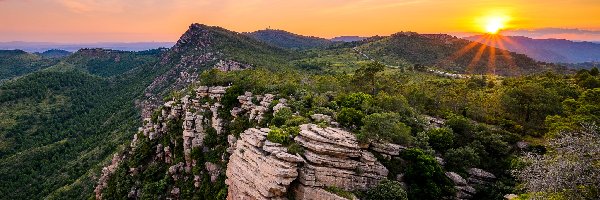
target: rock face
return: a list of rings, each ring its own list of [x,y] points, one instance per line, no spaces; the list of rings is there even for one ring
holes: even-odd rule
[[[287,153],[285,148],[281,149],[275,149],[270,145],[264,145],[269,129],[256,129],[252,128],[247,130],[241,134],[241,139],[237,141],[236,149],[231,156],[228,164],[226,173],[227,177],[226,183],[229,187],[228,195],[228,199],[284,199],[290,184],[298,177],[298,164],[305,161],[298,155],[294,155]]]
[[[214,67],[215,69],[226,72],[231,71],[235,71],[247,69],[252,67],[249,65],[245,64],[230,60],[224,61],[225,60],[220,60]]]
[[[241,139],[237,141],[236,149],[230,159],[226,173],[228,178],[226,182],[229,186],[228,199],[283,199],[287,196],[292,195],[297,199],[344,199],[324,189],[328,187],[335,187],[349,191],[356,190],[363,190],[377,184],[387,176],[388,170],[369,152],[360,148],[354,134],[335,128],[321,128],[313,124],[301,125],[301,132],[294,140],[305,149],[304,156],[289,154],[287,149],[279,144],[273,143],[266,140],[269,129],[250,129],[241,134]]]

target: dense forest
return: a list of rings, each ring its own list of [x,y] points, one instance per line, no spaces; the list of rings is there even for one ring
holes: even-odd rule
[[[48,58],[19,51],[1,52],[0,67],[6,80],[0,83],[0,188],[0,199],[94,199],[94,190],[103,167],[111,163],[114,154],[128,155],[117,167],[102,194],[105,199],[136,198],[130,194],[133,188],[141,193],[141,199],[165,199],[177,186],[179,197],[185,199],[224,199],[227,195],[226,175],[222,172],[213,181],[207,173],[201,173],[207,161],[223,169],[227,166],[229,134],[238,139],[243,131],[251,127],[270,128],[266,140],[285,146],[288,151],[302,155],[304,151],[294,138],[299,134],[298,126],[307,123],[329,126],[312,118],[315,113],[330,116],[338,128],[352,133],[363,146],[374,142],[389,143],[406,147],[398,157],[391,158],[371,151],[389,172],[385,180],[367,190],[347,191],[333,186],[325,189],[342,197],[366,199],[452,199],[458,191],[445,172],[453,172],[465,178],[474,167],[495,175],[495,180],[478,188],[472,199],[503,199],[506,194],[516,194],[523,199],[597,199],[600,195],[598,124],[600,117],[600,76],[597,68],[571,72],[558,65],[537,62],[525,56],[499,50],[476,53],[479,48],[492,49],[481,44],[444,36],[400,33],[387,37],[375,37],[360,41],[332,43],[318,48],[279,46],[220,28],[194,24],[173,48],[134,52],[99,49],[83,49],[66,57]],[[192,150],[191,155],[200,165],[190,171],[200,179],[175,179],[167,175],[172,165],[162,162],[153,162],[152,155],[158,145],[170,146],[181,162],[182,119],[166,119],[166,134],[158,140],[145,137],[136,129],[149,122],[142,122],[141,102],[151,99],[155,109],[150,118],[156,122],[162,105],[168,101],[177,102],[186,95],[195,96],[195,89],[200,86],[229,86],[221,101],[224,111],[216,113],[223,119],[223,135],[208,127],[204,149]],[[247,115],[235,117],[228,111],[240,105],[238,97],[246,92],[261,95],[270,94],[287,99],[287,108],[274,112],[276,103],[269,104],[263,121],[250,122]],[[434,74],[431,70],[465,74],[462,79]],[[471,49],[457,57],[451,57],[467,47]],[[496,71],[488,69],[490,61],[498,66]],[[135,135],[137,139],[135,149],[129,142]],[[512,57],[510,63],[503,61],[501,55]],[[194,187],[194,181],[202,183],[200,187]],[[201,102],[216,103],[208,98]]]

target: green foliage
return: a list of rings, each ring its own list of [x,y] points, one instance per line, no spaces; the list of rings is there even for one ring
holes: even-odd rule
[[[376,186],[368,190],[364,198],[366,200],[408,200],[408,197],[406,192],[402,187],[400,183],[396,181],[392,181],[385,179]]]
[[[346,191],[340,188],[333,186],[328,186],[330,187],[326,187],[325,190],[332,193],[336,195],[350,200],[353,199],[354,195],[352,192]]]
[[[342,126],[350,128],[354,128],[359,127],[362,125],[362,121],[365,116],[365,115],[362,111],[354,109],[355,108],[342,108],[340,112],[337,115],[337,122],[339,122]]]
[[[272,127],[267,136],[267,140],[271,141],[272,142],[282,144],[286,146],[291,144],[293,142],[293,138],[299,134],[300,130],[298,126],[288,127],[285,126],[281,128],[273,127]]]
[[[512,111],[510,116],[513,120],[517,121],[534,130],[539,130],[546,116],[561,113],[561,99],[554,91],[544,88],[541,84],[529,82],[528,83],[520,84],[508,89],[505,93],[503,97],[502,103],[505,109]]]
[[[401,157],[408,162],[405,172],[405,179],[408,186],[408,195],[409,199],[434,199],[447,198],[454,195],[453,184],[445,175],[443,169],[437,162],[434,157],[425,153],[419,149],[412,148],[406,150],[401,153]]]
[[[348,108],[353,108],[357,110],[362,110],[365,106],[366,105],[370,105],[371,101],[372,102],[373,98],[371,95],[360,92],[356,93],[349,93],[351,94],[341,96],[338,101],[338,104],[343,107]]]
[[[446,150],[454,145],[453,138],[454,140],[454,135],[451,128],[436,128],[427,131],[428,138],[429,143],[433,149],[434,149],[441,152],[446,151]]]
[[[288,153],[293,154],[305,155],[304,154],[304,147],[296,143],[293,143],[291,144],[287,147]]]
[[[387,142],[391,142],[399,144],[407,145],[412,141],[412,137],[410,133],[410,128],[400,121],[399,115],[395,113],[375,113],[365,117],[362,121],[364,125],[361,128],[360,132],[356,137],[362,142],[374,141]]]
[[[469,168],[478,166],[480,162],[480,158],[477,152],[472,147],[468,146],[464,146],[454,149],[450,149],[444,154],[445,162],[445,166],[448,171],[452,171],[464,174],[466,174],[466,170]]]
[[[365,64],[355,71],[354,80],[356,81],[356,85],[364,91],[368,92],[371,94],[376,94],[376,84],[377,74],[384,71],[384,70],[386,66],[381,63],[377,62],[370,62],[366,64]]]
[[[278,112],[274,114],[273,118],[271,120],[271,124],[278,127],[285,125],[286,121],[292,117],[293,115],[293,113],[291,109],[289,108],[283,108],[278,111]]]
[[[59,62],[57,59],[44,58],[40,56],[33,54],[28,53],[20,50],[0,50],[0,83],[7,79],[23,75],[43,69],[51,66]]]

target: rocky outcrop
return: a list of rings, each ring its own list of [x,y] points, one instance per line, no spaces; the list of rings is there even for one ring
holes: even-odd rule
[[[107,166],[102,169],[101,175],[96,186],[94,190],[96,199],[102,199],[102,190],[108,186],[107,182],[111,175],[116,171],[118,166],[123,159],[122,155],[115,154],[112,159],[110,165]]]
[[[476,168],[471,168],[467,170],[468,174],[470,175],[468,179],[469,184],[476,185],[488,185],[494,182],[496,178],[496,176],[489,172]]]
[[[231,71],[235,71],[247,69],[252,67],[251,65],[245,64],[230,60],[224,61],[225,60],[220,60],[213,68],[217,69],[218,70],[226,72]]]
[[[240,107],[235,107],[231,112],[232,116],[236,117],[240,116],[245,113],[248,113],[249,120],[254,121],[261,122],[264,118],[265,113],[268,111],[271,104],[274,100],[275,96],[271,94],[259,95],[254,95],[250,92],[246,92],[245,94],[238,97],[238,100],[240,104]],[[275,113],[280,109],[287,106],[285,105],[286,99],[280,99],[278,104],[277,104],[272,108]]]
[[[237,142],[236,147],[227,167],[227,183],[229,187],[228,199],[283,199],[287,196],[291,195],[298,199],[344,199],[324,189],[334,187],[349,191],[366,189],[377,184],[387,176],[388,170],[369,152],[360,148],[354,134],[335,128],[321,128],[313,124],[300,125],[301,132],[294,140],[305,149],[304,156],[290,154],[285,146],[265,140],[270,129],[258,129],[252,128],[245,131]]]
[[[256,129],[252,128],[247,130],[241,134],[241,139],[237,141],[236,149],[231,156],[228,164],[226,173],[227,177],[226,183],[229,187],[228,195],[228,199],[284,199],[290,185],[298,177],[298,164],[305,161],[298,155],[289,154],[285,148],[273,148],[277,146],[272,144],[265,145],[267,135],[270,129]]]
[[[452,180],[455,186],[456,192],[456,198],[459,199],[471,199],[476,193],[476,189],[471,186],[468,185],[467,181],[458,174],[454,172],[446,172],[445,175],[451,180]]]
[[[299,181],[303,186],[316,187],[335,187],[349,191],[367,189],[371,186],[376,185],[387,176],[388,170],[380,163],[376,159],[373,154],[360,148],[356,137],[351,133],[335,128],[321,128],[313,124],[301,125],[301,132],[294,140],[306,149],[304,155],[307,162],[300,170]]]

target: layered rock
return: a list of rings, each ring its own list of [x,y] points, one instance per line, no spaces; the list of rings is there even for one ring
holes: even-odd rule
[[[471,199],[476,193],[476,189],[471,186],[468,185],[467,181],[458,174],[454,172],[446,172],[445,175],[451,180],[452,180],[455,186],[456,192],[456,198],[459,199]]]
[[[230,158],[227,168],[227,178],[226,183],[229,187],[228,195],[228,199],[284,199],[290,185],[298,176],[298,164],[305,161],[298,155],[289,154],[285,148],[273,148],[278,146],[271,144],[265,146],[266,137],[270,129],[256,129],[252,128],[247,130],[241,134],[241,139],[236,142],[236,149]]]
[[[294,140],[306,149],[304,154],[307,162],[300,170],[299,181],[303,186],[326,188],[324,187],[335,187],[349,191],[367,189],[371,186],[376,185],[382,180],[386,178],[388,171],[382,164],[377,161],[373,154],[365,150],[361,149],[355,136],[351,133],[335,128],[321,128],[313,124],[301,125],[301,132]]]
[[[327,191],[327,187],[334,187],[349,191],[358,190],[364,190],[377,184],[387,176],[388,170],[369,152],[359,147],[358,142],[353,134],[336,128],[321,128],[313,124],[300,125],[301,132],[294,140],[305,149],[303,156],[290,154],[284,146],[266,140],[269,129],[260,129],[251,128],[241,134],[241,139],[237,141],[236,148],[230,159],[226,173],[228,178],[226,182],[229,186],[228,199],[283,199],[287,196],[293,196],[297,199],[328,199],[335,200],[343,198]]]

